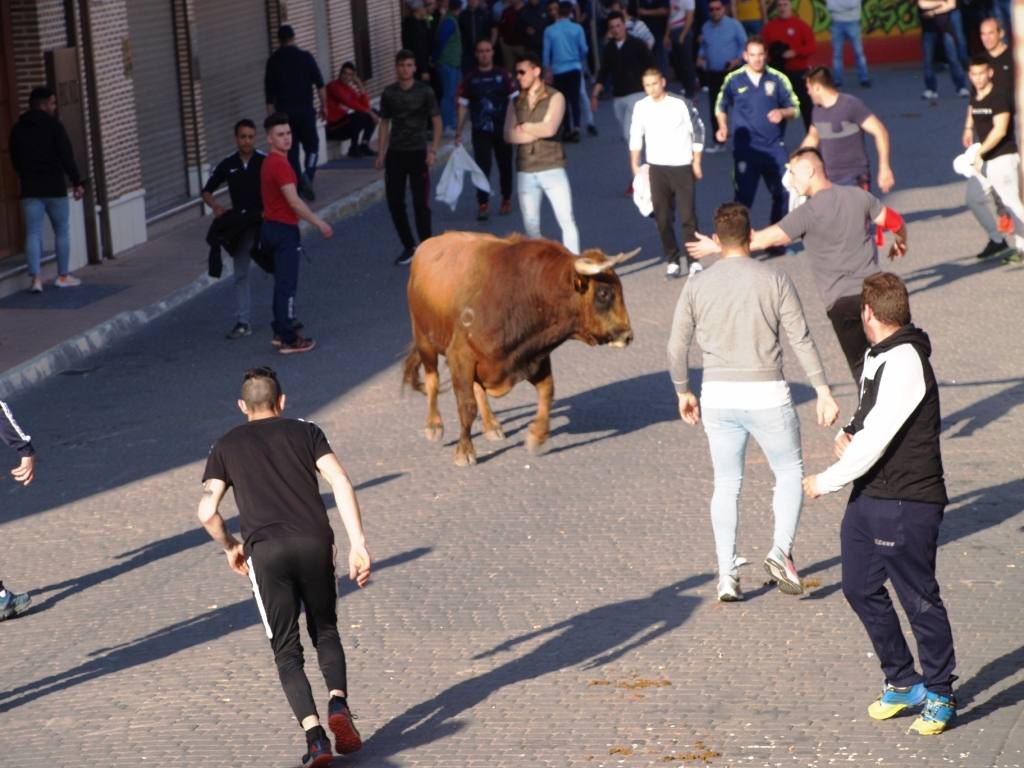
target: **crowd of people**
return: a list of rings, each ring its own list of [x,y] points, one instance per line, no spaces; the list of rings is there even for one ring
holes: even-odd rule
[[[541,202],[551,204],[566,250],[581,252],[564,144],[578,141],[606,95],[620,127],[633,180],[629,193],[655,219],[669,278],[688,276],[674,313],[668,351],[682,421],[705,426],[714,474],[711,514],[722,603],[742,600],[736,537],[745,447],[752,434],[775,475],[773,538],[763,566],[782,592],[801,595],[805,589],[792,555],[803,500],[854,486],[841,529],[844,595],[865,626],[885,676],[883,693],[867,710],[874,719],[888,719],[908,707],[924,707],[911,729],[922,734],[942,733],[955,715],[953,639],[934,573],[938,531],[947,500],[939,444],[939,404],[928,336],[912,324],[907,288],[897,276],[879,270],[878,247],[891,232],[890,259],[907,253],[904,218],[871,192],[895,187],[889,133],[864,100],[842,91],[842,67],[809,67],[815,40],[787,0],[778,0],[769,19],[763,0],[739,0],[731,15],[725,0],[708,0],[700,14],[684,0],[639,0],[633,10],[616,2],[601,11],[603,51],[592,63],[586,3],[499,2],[410,0],[393,82],[375,107],[351,63],[326,84],[312,56],[294,44],[294,31],[285,24],[266,69],[266,153],[256,149],[258,126],[246,117],[234,126],[237,150],[216,166],[202,193],[214,216],[208,241],[234,258],[236,318],[229,340],[252,334],[248,274],[253,261],[274,273],[272,344],[284,355],[315,349],[295,315],[303,219],[330,239],[333,229],[309,208],[319,149],[315,130],[319,112],[330,139],[348,141],[352,157],[369,156],[384,171],[387,205],[403,248],[395,263],[411,264],[418,244],[431,237],[430,174],[443,139],[469,140],[485,175],[497,164],[502,215],[512,213],[513,180],[526,236],[541,237]],[[303,604],[330,698],[327,721],[342,754],[362,745],[348,708],[345,660],[335,623],[333,537],[317,487],[318,473],[331,484],[350,542],[349,573],[362,587],[372,567],[355,492],[320,428],[282,417],[286,398],[271,368],[247,371],[238,404],[247,422],[214,444],[205,471],[199,518],[235,571],[250,576],[287,698],[308,739],[304,765],[327,765],[332,753],[303,669],[297,617]],[[918,0],[925,21],[926,99],[935,98],[929,31],[945,39],[953,84],[968,98],[962,142],[968,204],[990,240],[977,257],[1020,261],[1024,238],[1011,54],[999,15],[980,21],[980,52],[961,67],[950,0]],[[804,476],[799,424],[782,370],[782,336],[787,339],[816,393],[817,423],[830,427],[839,415],[795,286],[770,259],[798,240],[859,393],[857,411],[835,440],[836,463],[817,474]],[[66,216],[51,200],[68,177],[79,195],[81,186],[49,91],[37,88],[11,142],[30,221]],[[732,151],[735,200],[717,207],[712,238],[699,234],[695,201],[704,152]],[[22,456],[12,475],[26,486],[34,478],[32,442],[2,402],[0,437]],[[918,673],[884,583],[891,579],[917,640],[922,673]],[[241,542],[228,532],[217,509],[228,488],[233,488],[241,519]],[[755,230],[749,212],[762,179],[772,200],[769,222]],[[31,602],[0,584],[0,619],[22,614]],[[699,395],[691,389],[688,352],[692,342],[703,350],[703,383]],[[845,0],[836,0],[832,35],[860,42],[843,17]],[[784,133],[799,117],[806,130],[799,149],[787,153]],[[710,96],[707,122],[692,101],[702,83]],[[490,217],[490,194],[478,192],[477,218]],[[30,253],[31,290],[40,290],[36,250]],[[864,88],[872,84],[860,52],[857,77]],[[870,135],[878,154],[874,174],[864,145]],[[406,189],[414,205],[415,237],[406,213]],[[230,208],[213,196],[226,183]],[[722,257],[706,270],[700,261],[716,253]],[[28,161],[50,152],[49,164]]]

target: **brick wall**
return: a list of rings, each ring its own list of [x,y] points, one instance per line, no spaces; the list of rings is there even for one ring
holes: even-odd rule
[[[13,38],[15,75],[17,86],[17,101],[19,112],[27,109],[31,88],[46,84],[45,51],[68,45],[62,0],[9,0]]]
[[[104,158],[103,172],[106,178],[108,197],[113,200],[141,188],[141,169],[139,157],[138,130],[135,115],[135,99],[130,73],[126,73],[124,55],[128,34],[126,0],[105,0],[99,3],[94,0],[89,4],[96,84]]]
[[[374,77],[366,83],[372,96],[376,96],[388,85],[394,82],[394,56],[401,48],[401,25],[400,0],[367,0],[370,29],[370,36],[372,63]]]

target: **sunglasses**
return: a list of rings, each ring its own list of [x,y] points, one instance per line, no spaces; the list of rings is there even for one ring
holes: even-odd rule
[[[515,73],[516,73],[517,76],[523,76],[529,74],[530,72],[529,70],[521,69],[516,69]]]

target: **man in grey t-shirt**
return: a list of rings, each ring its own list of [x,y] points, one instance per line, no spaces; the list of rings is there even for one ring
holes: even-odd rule
[[[821,155],[815,148],[801,148],[790,157],[790,168],[794,189],[809,199],[776,224],[755,232],[750,243],[753,250],[785,245],[799,238],[803,239],[814,279],[843,352],[855,380],[859,382],[865,353],[869,346],[860,319],[860,291],[863,279],[879,270],[877,250],[871,224],[893,232],[895,240],[889,252],[890,259],[902,257],[907,251],[907,232],[901,216],[861,188],[833,185],[826,175]],[[707,237],[698,234],[698,242],[686,244],[691,256],[698,259],[718,251],[717,246]]]

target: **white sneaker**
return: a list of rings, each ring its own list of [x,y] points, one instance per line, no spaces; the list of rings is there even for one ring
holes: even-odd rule
[[[30,286],[29,291],[33,293],[43,293],[43,284],[41,278],[37,275],[31,278]]]
[[[82,281],[70,274],[59,276],[54,280],[54,285],[59,288],[67,288],[80,286]]]
[[[922,99],[927,100],[936,100],[939,98],[939,94],[933,90],[926,89],[922,94]]]
[[[959,97],[964,98],[970,98],[970,92],[968,88],[962,87],[957,92]]]
[[[773,547],[765,559],[764,564],[766,571],[771,578],[776,581],[779,589],[785,594],[798,595],[802,594],[804,590],[802,581],[792,560],[791,554],[786,554],[778,547]]]
[[[743,595],[740,589],[738,577],[730,574],[726,574],[720,577],[718,587],[718,600],[721,602],[737,602],[743,600]]]
[[[695,261],[690,264],[688,272],[689,276],[692,276],[700,272],[704,269],[700,262]]]
[[[677,278],[681,276],[681,269],[680,265],[676,262],[669,262],[666,269],[666,278]]]

